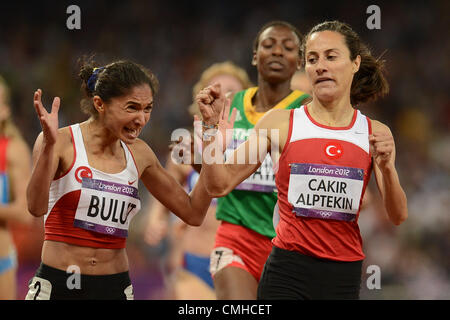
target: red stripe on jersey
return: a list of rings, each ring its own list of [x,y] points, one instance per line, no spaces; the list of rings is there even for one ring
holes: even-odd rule
[[[58,241],[81,246],[86,246],[90,247],[114,249],[125,248],[126,240],[127,239],[94,232],[73,226],[74,219],[81,193],[81,190],[76,190],[66,194],[59,199],[51,210],[45,222],[45,240],[49,240]]]
[[[294,110],[293,108],[290,112],[289,123],[288,135],[284,146],[282,152],[283,154],[289,143],[290,139],[291,141],[293,126]]]
[[[132,152],[130,147],[126,144],[125,144],[129,151],[132,157],[134,164],[136,168],[136,170],[138,173],[139,176],[139,170],[134,156]]]
[[[72,169],[76,161],[76,156],[77,154],[76,149],[75,142],[73,134],[72,127],[69,127],[71,135],[72,144],[74,153],[73,158],[71,165],[66,172],[65,172],[59,177],[55,179],[53,179],[54,181],[62,178],[68,174]]]
[[[314,120],[310,114],[306,105],[304,106],[304,110],[307,116],[311,122],[320,127],[332,130],[346,130],[351,128],[355,124],[357,117],[357,111],[355,108],[351,123],[348,126],[344,127],[333,127],[324,125],[319,123]]]

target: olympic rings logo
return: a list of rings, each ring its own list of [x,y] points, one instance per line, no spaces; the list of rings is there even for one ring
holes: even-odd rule
[[[105,230],[107,233],[112,234],[116,231],[116,228],[110,227],[106,227]]]
[[[327,218],[331,217],[332,213],[324,211],[321,211],[319,212],[320,214],[323,218]]]

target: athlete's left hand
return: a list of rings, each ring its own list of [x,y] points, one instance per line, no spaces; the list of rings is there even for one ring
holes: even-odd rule
[[[391,133],[383,132],[375,132],[369,136],[370,150],[374,160],[376,164],[382,171],[392,165],[393,167],[394,163],[395,146],[394,139]]]

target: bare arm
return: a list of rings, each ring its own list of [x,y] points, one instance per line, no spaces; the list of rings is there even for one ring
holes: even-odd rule
[[[387,126],[377,121],[372,121],[373,133],[369,139],[374,163],[374,171],[377,185],[390,220],[393,224],[398,225],[407,219],[408,214],[407,203],[407,199],[404,191],[401,186],[397,172],[395,168],[395,146],[393,137],[391,132]]]
[[[7,204],[3,206],[0,206],[0,220],[16,221],[22,223],[27,223],[31,222],[31,217],[27,211],[26,190],[27,184],[30,177],[31,169],[31,156],[29,148],[23,140],[19,139],[11,139],[7,152],[8,173],[10,181],[11,201]]]
[[[203,139],[203,153],[202,172],[205,176],[206,189],[211,196],[216,197],[221,197],[229,193],[240,183],[258,169],[268,152],[271,152],[274,159],[278,160],[276,156],[285,144],[289,125],[289,117],[290,111],[286,110],[270,110],[255,126],[254,131],[247,141],[242,144],[237,148],[229,159],[224,164],[224,158],[222,152],[221,144],[224,139],[220,136],[220,132],[215,136],[210,139]],[[207,125],[218,123],[221,116],[221,111],[224,105],[223,97],[220,92],[220,88],[208,87],[201,91],[197,97],[197,101],[204,121]]]
[[[183,188],[179,183],[167,170],[163,168],[153,152],[148,145],[141,141],[139,141],[132,146],[136,150],[135,155],[139,155],[138,161],[143,169],[141,179],[144,184],[151,193],[161,204],[172,212],[185,222],[190,225],[198,226],[202,223],[211,202],[211,198],[206,191],[203,184],[204,177],[200,174],[199,180],[190,194],[187,194]]]
[[[258,129],[255,127],[255,132],[249,137],[247,141],[241,144],[225,162],[222,152],[218,152],[216,138],[212,138],[203,142],[204,149],[203,154],[203,159],[201,172],[205,177],[205,186],[211,197],[222,197],[226,195],[259,168],[267,153],[267,149],[261,151],[264,155],[258,156],[257,145],[266,145],[270,146],[270,141],[266,135],[262,136],[258,134]],[[267,142],[260,142],[265,139]],[[217,138],[221,140],[223,138]]]
[[[43,215],[48,211],[49,191],[51,182],[55,175],[59,164],[59,157],[57,151],[57,140],[60,134],[58,132],[58,122],[59,98],[55,98],[52,105],[51,113],[47,112],[42,104],[41,98],[42,94],[40,89],[34,93],[34,106],[38,115],[43,131],[36,140],[33,150],[33,168],[31,178],[27,187],[27,192],[28,210],[34,216],[38,217]]]

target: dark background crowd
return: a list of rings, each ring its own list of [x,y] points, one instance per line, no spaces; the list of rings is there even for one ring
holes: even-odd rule
[[[260,27],[271,20],[285,20],[293,24],[304,34],[314,25],[325,20],[338,20],[349,23],[369,46],[373,54],[385,60],[391,94],[375,103],[359,106],[363,113],[388,125],[393,132],[397,150],[396,166],[408,199],[409,219],[397,228],[388,222],[373,180],[370,185],[371,205],[361,213],[360,226],[367,257],[364,264],[361,299],[450,299],[450,111],[449,87],[450,43],[448,38],[450,2],[445,0],[425,2],[332,1],[95,1],[9,1],[0,3],[0,73],[11,87],[13,118],[31,148],[41,129],[32,104],[33,91],[40,87],[43,91],[45,105],[49,107],[54,96],[61,96],[60,127],[87,119],[78,106],[81,98],[78,58],[93,54],[100,65],[118,59],[130,59],[146,66],[157,75],[161,87],[151,119],[141,136],[154,150],[161,162],[165,161],[172,130],[191,126],[192,119],[186,111],[192,100],[192,88],[203,70],[214,63],[229,60],[247,70],[253,83],[257,82],[255,70],[251,63],[253,41]],[[142,234],[147,215],[143,212],[133,220],[128,246],[131,267],[130,271],[138,299],[158,299],[163,284],[161,266],[167,247],[164,243],[159,248],[150,248],[144,243]],[[38,220],[31,226],[14,226],[19,256],[19,294],[23,297],[26,291],[26,284],[39,263],[43,234],[42,221]],[[68,30],[66,23],[70,15],[65,11],[74,3],[81,9],[81,30]],[[372,4],[378,5],[381,11],[381,29],[368,29],[366,8]],[[380,287],[370,289],[367,283],[372,281],[369,265],[378,266],[381,274]],[[146,192],[141,191],[143,205],[154,199]]]

